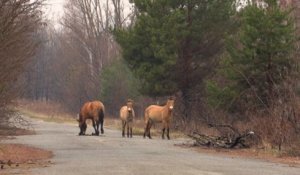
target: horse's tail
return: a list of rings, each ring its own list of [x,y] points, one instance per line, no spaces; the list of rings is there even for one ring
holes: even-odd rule
[[[146,109],[144,113],[144,119],[145,125],[147,125],[149,118],[148,110]]]
[[[144,133],[143,137],[145,138],[148,131],[149,125],[150,124],[149,121],[149,117],[147,109],[146,108],[144,115],[144,120],[145,124]]]
[[[98,114],[99,115],[98,118],[99,116],[99,121],[102,121],[103,123],[104,117],[104,110],[102,109],[101,108]]]

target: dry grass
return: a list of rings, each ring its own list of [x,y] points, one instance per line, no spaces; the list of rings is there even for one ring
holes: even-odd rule
[[[44,121],[47,122],[64,123],[75,123],[77,122],[75,118],[72,118],[67,115],[64,115],[60,116],[61,115],[54,116],[37,112],[32,111],[27,109],[18,108],[18,110],[20,113],[25,115],[31,118],[39,119]]]
[[[44,150],[37,148],[29,147],[24,145],[16,144],[0,144],[0,159],[2,162],[2,163],[10,161],[13,163],[25,163],[29,161],[36,161],[44,159],[47,159],[52,157],[52,153],[53,152]]]
[[[31,135],[35,134],[35,132],[31,130],[22,129],[13,127],[0,127],[0,137],[1,135],[0,139],[1,141],[1,137],[10,136],[14,136],[27,135]]]
[[[47,122],[66,123],[76,123],[76,119],[77,115],[75,114],[70,114],[69,112],[65,111],[61,104],[51,102],[37,101],[19,100],[17,109],[20,113],[28,116],[32,118],[40,119]]]
[[[48,151],[41,149],[27,146],[18,144],[0,144],[0,164],[1,168],[0,170],[0,174],[11,174],[10,171],[12,169],[17,169],[22,172],[19,173],[22,174],[27,174],[29,168],[42,167],[46,167],[50,165],[51,163],[50,159],[53,155],[51,151]]]
[[[286,164],[290,166],[300,167],[300,157],[296,157],[286,156],[282,157],[278,150],[272,149],[224,149],[210,148],[200,147],[196,147],[195,150],[202,153],[214,154],[221,155],[234,158],[235,157],[248,158],[266,160],[271,162],[280,163]]]

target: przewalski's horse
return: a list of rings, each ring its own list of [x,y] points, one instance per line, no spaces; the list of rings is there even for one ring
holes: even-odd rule
[[[95,135],[99,135],[99,125],[101,125],[101,134],[105,133],[104,132],[103,127],[104,117],[104,113],[105,111],[103,103],[99,101],[95,101],[91,102],[86,102],[82,107],[79,114],[79,119],[78,119],[80,131],[79,135],[85,135],[85,132],[87,127],[86,120],[91,118],[93,126],[95,130]]]
[[[170,139],[169,134],[169,129],[170,123],[172,116],[172,110],[173,112],[175,98],[174,97],[170,97],[167,102],[165,106],[162,106],[152,105],[147,108],[146,107],[144,119],[145,123],[144,139],[146,135],[151,139],[150,130],[154,122],[155,123],[162,123],[162,139],[164,139],[165,129],[167,129],[167,138]]]
[[[132,139],[132,129],[135,116],[135,113],[133,107],[133,101],[129,99],[127,102],[126,106],[123,106],[120,110],[120,118],[122,122],[122,136],[125,137],[125,130],[127,124],[127,137],[131,137]]]

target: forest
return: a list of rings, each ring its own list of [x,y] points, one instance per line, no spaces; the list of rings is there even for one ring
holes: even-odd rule
[[[61,105],[64,109],[75,117],[82,105],[87,101],[98,99],[105,104],[107,115],[113,118],[118,118],[120,108],[129,98],[133,99],[137,117],[142,119],[146,105],[155,104],[163,105],[169,96],[176,96],[174,117],[172,124],[172,128],[188,134],[199,133],[206,135],[215,134],[232,138],[250,131],[255,133],[253,144],[280,150],[288,150],[294,155],[300,155],[300,99],[299,66],[300,2],[288,0],[165,0],[65,0],[64,13],[57,25],[46,18],[43,9],[47,2],[43,0],[0,0],[0,120],[3,126],[15,112],[13,106],[17,105],[18,100],[53,102]]]

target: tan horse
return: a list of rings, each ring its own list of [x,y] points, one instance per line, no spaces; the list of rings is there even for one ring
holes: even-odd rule
[[[167,129],[167,138],[170,139],[169,134],[169,128],[172,115],[172,110],[173,112],[175,98],[174,97],[170,97],[167,102],[165,106],[162,106],[152,105],[147,108],[146,107],[144,119],[145,123],[144,139],[146,135],[151,139],[150,130],[151,128],[154,123],[162,123],[162,139],[164,139],[165,129]]]
[[[80,131],[79,135],[85,135],[86,130],[87,126],[86,121],[87,119],[91,119],[95,130],[95,135],[99,135],[99,125],[101,125],[101,134],[105,133],[104,132],[103,127],[104,117],[104,113],[105,111],[103,103],[99,101],[95,101],[91,102],[88,102],[83,105],[80,111],[79,116],[79,121],[78,119]]]
[[[133,107],[133,101],[129,99],[127,102],[127,105],[122,107],[120,110],[120,118],[122,122],[122,136],[125,137],[125,128],[127,124],[127,137],[129,137],[129,135],[132,139],[132,133],[133,121],[135,117],[135,113]]]

